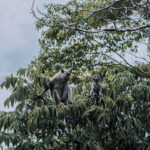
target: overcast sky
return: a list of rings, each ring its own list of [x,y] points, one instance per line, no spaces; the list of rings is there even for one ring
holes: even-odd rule
[[[0,2],[0,21],[1,19],[0,28],[0,62],[1,66],[0,77],[0,84],[3,80],[4,82],[5,77],[10,75],[12,73],[16,73],[16,71],[20,68],[28,67],[27,66],[33,58],[33,57],[38,55],[40,48],[38,44],[38,38],[40,37],[40,33],[35,29],[35,19],[30,12],[30,11],[32,4],[32,0],[4,0]],[[9,91],[5,89],[1,90],[0,88],[0,110],[9,110],[6,108],[4,108],[3,104],[5,99],[10,95],[10,91]],[[44,3],[52,2],[61,3],[65,3],[69,0],[36,0],[35,3],[36,7],[37,5],[41,10]]]

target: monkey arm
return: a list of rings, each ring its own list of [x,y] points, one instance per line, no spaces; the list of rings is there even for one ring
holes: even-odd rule
[[[72,89],[67,85],[65,88],[63,95],[61,98],[61,102],[62,102],[66,104],[74,104],[72,101]]]
[[[53,93],[53,97],[56,103],[56,105],[58,105],[60,101],[60,97],[56,89],[55,91],[54,89]]]

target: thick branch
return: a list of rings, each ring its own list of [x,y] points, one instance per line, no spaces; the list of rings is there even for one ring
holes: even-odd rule
[[[73,30],[79,31],[87,33],[98,33],[106,31],[109,31],[114,32],[112,31],[117,32],[121,32],[134,31],[141,30],[146,28],[150,28],[150,23],[148,23],[144,25],[138,27],[134,27],[122,28],[107,28],[96,30],[88,30],[76,27],[77,28],[70,27],[64,24],[61,24],[60,22],[60,26],[61,26],[68,29]]]

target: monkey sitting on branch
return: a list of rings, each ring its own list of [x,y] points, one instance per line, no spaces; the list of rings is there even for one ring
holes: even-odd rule
[[[94,74],[96,75],[93,75],[92,79],[93,83],[92,81],[92,86],[91,90],[90,95],[96,97],[96,100],[98,105],[103,104],[104,106],[104,102],[102,96],[103,98],[102,87],[99,81],[100,81],[100,78],[98,74]]]
[[[50,80],[50,86],[45,88],[43,92],[39,95],[37,96],[41,98],[45,92],[49,89],[50,90],[51,98],[55,100],[56,104],[59,104],[59,102],[63,102],[65,104],[75,104],[72,101],[72,91],[69,85],[69,82],[71,73],[66,69],[63,69],[61,70],[53,76]]]

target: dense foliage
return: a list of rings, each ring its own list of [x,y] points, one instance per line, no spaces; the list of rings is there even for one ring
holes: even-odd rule
[[[13,106],[17,104],[15,111],[11,112],[0,112],[0,143],[6,145],[9,150],[50,150],[108,150],[120,149],[125,150],[150,150],[150,62],[150,53],[149,44],[147,40],[149,26],[150,18],[149,1],[134,0],[116,1],[112,0],[108,1],[102,0],[83,0],[79,1],[73,0],[65,5],[55,4],[51,4],[45,5],[45,13],[38,10],[37,14],[32,10],[34,15],[37,19],[36,28],[41,31],[41,36],[39,43],[41,47],[41,51],[38,57],[34,59],[28,67],[24,69],[19,69],[16,76],[12,75],[5,80],[0,86],[3,88],[11,89],[12,93],[9,98],[5,100],[5,106]],[[70,82],[73,90],[73,100],[76,105],[65,105],[62,103],[56,106],[54,102],[49,96],[49,92],[45,93],[43,99],[38,98],[38,94],[46,87],[50,85],[50,77],[62,68],[68,68],[72,73]],[[91,86],[91,76],[96,73],[100,75],[103,88],[104,98],[104,105],[98,106],[94,97],[89,97]],[[145,54],[144,58],[139,56],[139,42],[145,42],[146,46],[145,49],[141,49]],[[132,55],[132,61],[127,58]],[[43,17],[37,17],[38,14]]]

